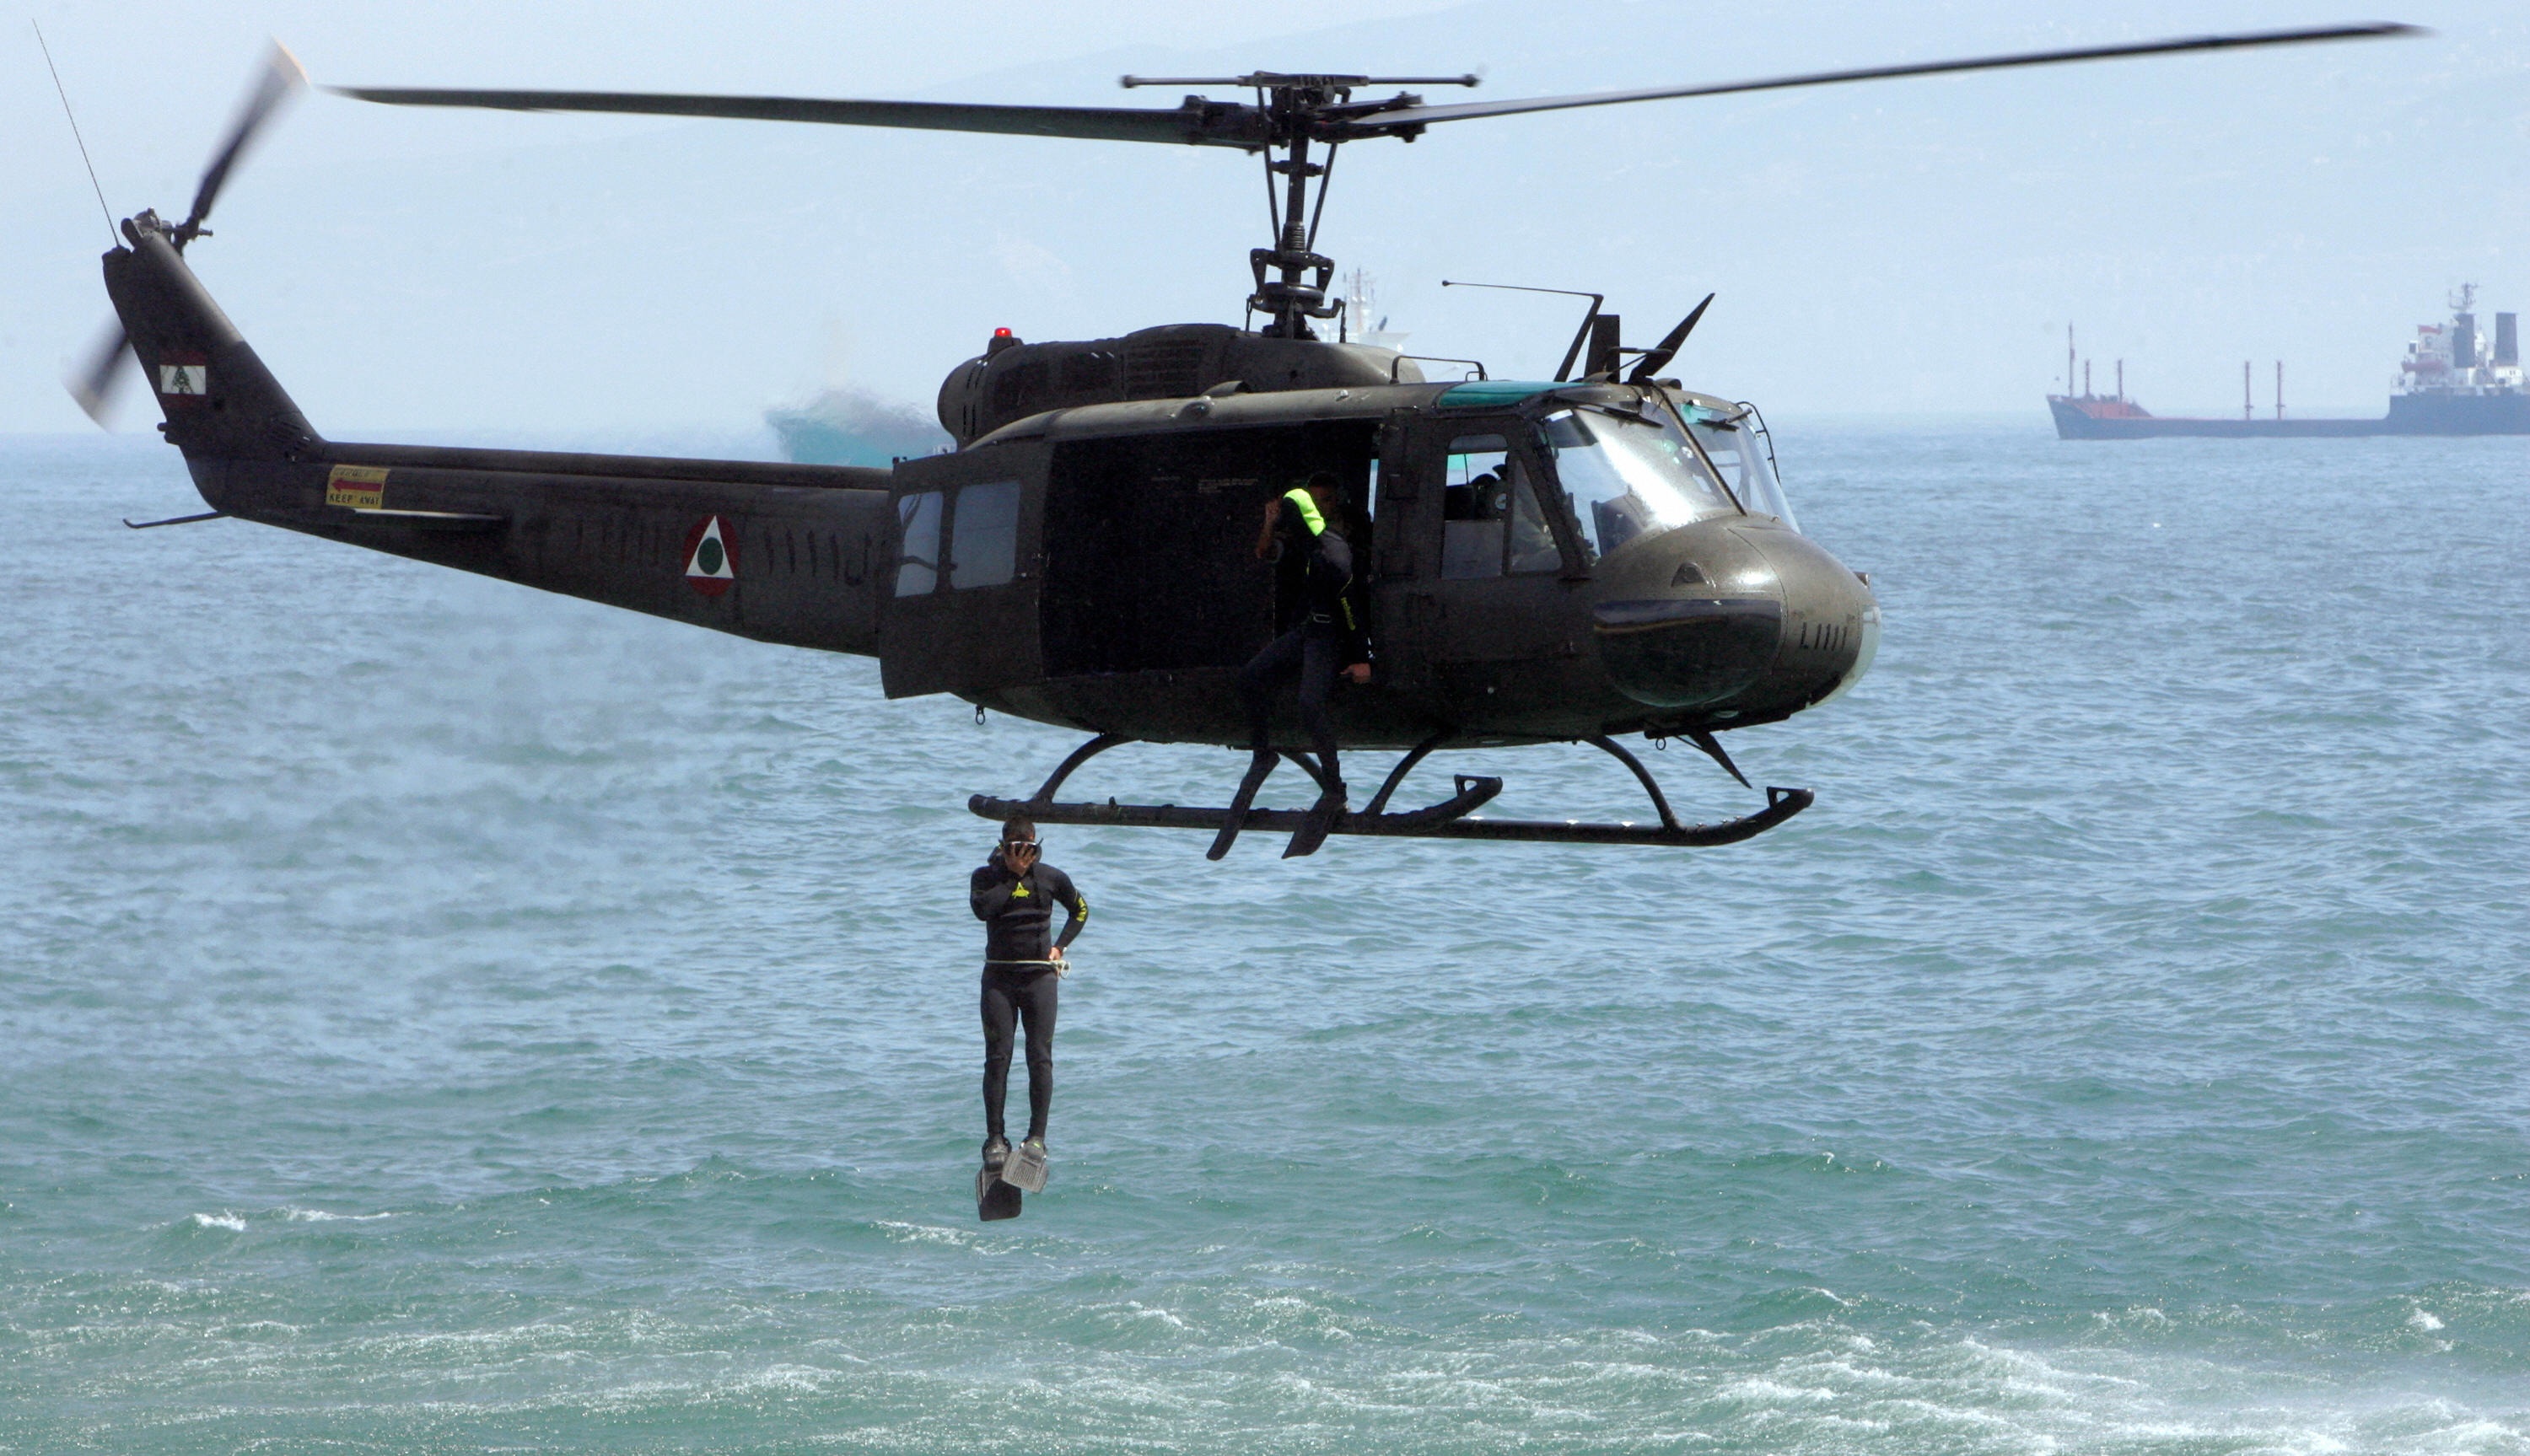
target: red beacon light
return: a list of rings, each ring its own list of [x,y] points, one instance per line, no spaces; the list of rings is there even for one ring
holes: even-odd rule
[[[1023,342],[1007,326],[994,329],[988,341],[984,356],[989,359],[1005,350],[1018,345]]]

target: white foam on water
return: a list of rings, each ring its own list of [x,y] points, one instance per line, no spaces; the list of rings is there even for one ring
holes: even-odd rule
[[[521,1325],[366,1336],[348,1342],[347,1349],[357,1350],[364,1357],[379,1357],[400,1364],[420,1360],[448,1362],[453,1356],[471,1361],[522,1349],[569,1350],[584,1346],[602,1335],[558,1321],[540,1321]]]
[[[2424,1433],[2417,1443],[2418,1450],[2455,1453],[2502,1453],[2506,1456],[2530,1448],[2530,1439],[2526,1439],[2522,1429],[2483,1419],[2458,1422]]]
[[[2037,1351],[1979,1336],[1920,1349],[1898,1369],[1889,1370],[1799,1356],[1786,1357],[1770,1374],[1730,1381],[1717,1395],[1773,1404],[1747,1412],[1777,1431],[1799,1431],[1792,1444],[1826,1451],[1894,1449],[1931,1451],[2000,1443],[2016,1450],[2231,1451],[2309,1453],[2402,1450],[2530,1452],[2530,1431],[2453,1406],[2448,1399],[2375,1390],[2314,1390],[2307,1375],[2228,1368],[2203,1358],[2108,1351]],[[1854,1441],[1846,1423],[1877,1424],[1891,1440]]]
[[[739,1396],[762,1392],[778,1392],[812,1394],[823,1390],[836,1379],[843,1377],[843,1373],[808,1366],[781,1364],[743,1375],[713,1391],[716,1396]]]
[[[984,1241],[972,1231],[937,1225],[883,1219],[873,1221],[873,1225],[893,1240],[901,1243],[937,1244],[965,1248],[981,1247]]]
[[[1106,1305],[1095,1307],[1099,1313],[1111,1313],[1119,1318],[1130,1321],[1159,1322],[1175,1330],[1187,1330],[1190,1326],[1184,1319],[1166,1309],[1145,1305],[1137,1301],[1128,1301],[1121,1305]]]
[[[1759,1375],[1733,1381],[1723,1387],[1719,1394],[1724,1399],[1742,1400],[1761,1405],[1806,1404],[1834,1400],[1839,1392],[1829,1388],[1788,1385]]]
[[[209,1228],[214,1227],[241,1233],[247,1230],[247,1222],[242,1215],[223,1212],[216,1213],[196,1213],[190,1214],[188,1219],[194,1227]]]

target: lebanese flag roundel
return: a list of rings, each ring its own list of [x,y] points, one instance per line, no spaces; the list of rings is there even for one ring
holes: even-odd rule
[[[718,597],[726,592],[735,579],[736,542],[724,533],[721,517],[714,515],[704,518],[689,531],[687,544],[686,579],[696,592],[705,597]]]

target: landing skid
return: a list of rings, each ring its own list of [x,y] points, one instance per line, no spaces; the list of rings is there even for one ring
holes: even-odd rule
[[[1500,778],[1455,776],[1456,792],[1448,799],[1414,811],[1387,812],[1387,804],[1407,774],[1445,740],[1437,734],[1403,756],[1364,810],[1339,815],[1329,831],[1338,835],[1530,842],[1705,847],[1741,841],[1780,825],[1815,802],[1811,789],[1768,786],[1766,807],[1754,814],[1715,824],[1681,825],[1650,773],[1633,754],[1604,735],[1584,739],[1624,764],[1644,787],[1658,816],[1658,823],[1497,820],[1474,817],[1473,812],[1502,792]],[[994,822],[1023,816],[1039,823],[1220,831],[1232,821],[1232,809],[1118,803],[1057,802],[1053,794],[1088,758],[1132,740],[1120,734],[1103,734],[1075,749],[1028,800],[1016,800],[976,794],[969,799],[970,812]],[[1246,811],[1240,828],[1299,835],[1309,819],[1308,810],[1260,809]],[[1325,775],[1308,755],[1286,750],[1282,755],[1322,784]]]

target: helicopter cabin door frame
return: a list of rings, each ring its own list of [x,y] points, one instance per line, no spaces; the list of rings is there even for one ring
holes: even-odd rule
[[[1279,622],[1296,608],[1298,557],[1276,563],[1257,561],[1254,549],[1266,506],[1323,469],[1338,475],[1352,515],[1365,514],[1375,455],[1376,420],[1340,418],[1159,430],[1073,440],[1057,445],[1046,491],[1044,648],[1048,677],[1059,680],[1126,674],[1235,673],[1274,637]]]
[[[879,581],[881,683],[890,699],[934,692],[971,693],[1029,683],[1044,676],[1038,612],[1044,566],[1043,516],[1048,448],[1041,444],[1010,444],[978,451],[900,460],[894,471],[895,558]]]
[[[1386,659],[1399,685],[1411,689],[1483,690],[1510,665],[1578,653],[1588,636],[1587,570],[1561,511],[1560,493],[1528,418],[1505,412],[1401,416],[1383,430],[1379,617],[1389,627]]]

